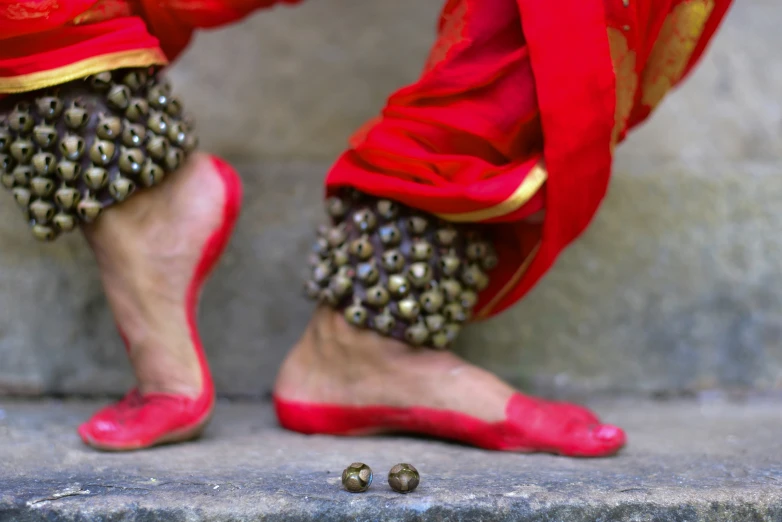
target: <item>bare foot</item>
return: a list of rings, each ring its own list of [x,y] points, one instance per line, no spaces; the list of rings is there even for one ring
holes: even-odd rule
[[[124,203],[108,209],[95,224],[85,227],[84,232],[96,256],[105,292],[127,349],[138,384],[123,400],[99,412],[79,430],[86,443],[103,449],[132,449],[166,441],[179,440],[197,435],[207,422],[214,403],[214,389],[195,325],[195,319],[201,283],[226,243],[238,211],[240,186],[235,174],[226,165],[195,153],[184,167],[173,174],[160,185],[136,195]]]
[[[283,426],[299,432],[349,435],[400,431],[435,436],[496,450],[539,451],[576,456],[604,456],[616,453],[625,444],[625,436],[621,429],[608,425],[602,425],[594,414],[580,406],[550,402],[522,395],[490,373],[468,364],[449,352],[415,348],[348,325],[339,313],[325,308],[319,308],[298,344],[291,351],[280,372],[275,388],[275,399],[278,415]]]

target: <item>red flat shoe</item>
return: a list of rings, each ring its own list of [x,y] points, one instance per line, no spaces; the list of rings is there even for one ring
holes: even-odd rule
[[[626,443],[625,433],[615,426],[601,424],[595,415],[579,406],[563,403],[554,403],[516,393],[507,401],[505,421],[491,423],[454,411],[418,407],[404,408],[381,406],[349,406],[314,404],[288,401],[274,396],[274,404],[279,421],[284,428],[306,434],[348,435],[363,435],[398,432],[431,436],[460,442],[484,449],[521,452],[544,452],[567,456],[602,457],[616,454]]]
[[[203,284],[221,256],[231,235],[240,210],[242,195],[241,180],[233,169],[225,162],[213,156],[212,161],[225,186],[226,198],[223,211],[223,221],[206,242],[199,262],[189,285],[186,298],[187,314],[191,338],[197,354],[202,376],[202,392],[197,398],[161,393],[141,394],[134,388],[122,400],[99,411],[87,422],[79,427],[78,432],[84,442],[97,449],[112,451],[123,451],[141,449],[160,444],[184,441],[198,437],[209,422],[215,404],[215,390],[197,326],[197,310]]]

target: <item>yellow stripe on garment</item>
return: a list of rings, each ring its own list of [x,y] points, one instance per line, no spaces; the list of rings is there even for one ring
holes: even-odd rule
[[[543,185],[547,178],[547,170],[539,164],[532,168],[516,190],[507,198],[500,203],[489,208],[464,213],[446,214],[436,214],[439,218],[453,222],[479,222],[498,217],[504,216],[516,211],[531,199],[534,195]]]
[[[160,49],[141,49],[117,52],[89,58],[64,66],[34,73],[10,77],[0,77],[0,93],[14,93],[27,92],[54,86],[102,72],[116,69],[134,67],[146,67],[156,65],[166,65],[168,60]]]

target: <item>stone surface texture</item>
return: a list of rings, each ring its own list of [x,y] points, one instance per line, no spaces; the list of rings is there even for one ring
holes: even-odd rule
[[[627,427],[630,445],[620,456],[606,459],[570,459],[552,456],[495,453],[439,442],[398,437],[356,438],[308,437],[283,431],[276,426],[269,405],[220,403],[215,419],[202,441],[129,454],[103,454],[81,445],[74,428],[98,405],[94,403],[0,401],[0,522],[77,522],[336,521],[566,521],[571,522],[626,521],[678,522],[775,521],[782,519],[782,422],[778,404],[751,401],[739,404],[682,402],[652,403],[625,400],[592,404],[608,420]],[[356,459],[371,465],[377,478],[367,493],[351,494],[341,488],[340,473]],[[394,492],[382,479],[397,462],[411,462],[422,474],[418,490],[405,496]]]
[[[554,395],[593,393],[686,393],[719,388],[774,390],[782,387],[782,136],[782,33],[778,28],[782,4],[776,0],[738,1],[706,59],[684,87],[668,98],[656,116],[620,149],[609,195],[593,226],[524,302],[504,316],[468,330],[459,348],[467,357],[528,388]],[[246,183],[246,203],[236,236],[223,263],[205,292],[202,311],[203,333],[221,393],[260,396],[268,392],[277,366],[306,323],[311,307],[298,293],[314,225],[320,218],[321,180],[331,161],[340,153],[350,133],[379,110],[385,98],[396,88],[415,79],[430,44],[440,1],[321,0],[262,13],[229,29],[201,34],[171,73],[178,89],[201,123],[204,147],[234,161]],[[46,246],[31,239],[9,194],[2,194],[0,212],[0,393],[121,393],[133,382],[86,244],[77,234]]]

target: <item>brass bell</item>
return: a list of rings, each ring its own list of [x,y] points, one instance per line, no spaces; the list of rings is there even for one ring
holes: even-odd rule
[[[343,472],[341,479],[343,487],[348,491],[352,493],[358,493],[367,491],[371,485],[373,478],[373,474],[371,468],[365,464],[358,462],[356,462],[347,467]]]
[[[0,127],[0,153],[5,153],[9,150],[11,142],[13,138],[10,132],[6,129]]]
[[[99,92],[105,92],[109,90],[112,84],[112,75],[110,71],[105,71],[100,73],[92,75],[88,78],[88,82],[93,89]]]
[[[158,111],[152,111],[147,121],[147,127],[153,132],[164,137],[167,133],[168,129],[168,118],[165,114]]]
[[[327,241],[323,238],[317,238],[313,244],[312,251],[320,257],[325,258],[329,256],[329,247]]]
[[[337,275],[330,281],[329,287],[334,293],[334,295],[340,298],[346,295],[351,291],[353,286],[352,282],[350,278],[343,275]]]
[[[90,197],[79,202],[77,206],[77,211],[82,220],[88,223],[92,222],[99,217],[103,208],[100,202]]]
[[[145,162],[140,174],[140,178],[143,184],[147,187],[153,186],[161,182],[165,176],[165,171],[158,165],[153,162],[148,158]]]
[[[377,223],[377,220],[374,214],[370,210],[366,209],[355,211],[352,217],[354,223],[358,230],[364,232],[368,232],[373,231]]]
[[[54,192],[55,186],[54,181],[48,178],[40,177],[33,177],[30,182],[30,187],[33,194],[34,195],[42,198],[50,196]]]
[[[105,187],[108,182],[109,178],[108,172],[104,169],[100,167],[91,167],[85,170],[82,177],[86,185],[92,190],[96,191]]]
[[[334,268],[328,260],[323,262],[319,263],[313,268],[312,275],[314,281],[320,284],[325,284],[329,279],[334,272]]]
[[[170,125],[167,136],[170,141],[181,147],[185,144],[188,135],[185,129],[185,126],[181,122],[177,122]]]
[[[129,105],[131,97],[131,93],[130,88],[125,85],[115,84],[110,87],[106,97],[109,103],[114,108],[120,110],[125,110]]]
[[[138,122],[143,118],[147,116],[149,112],[149,105],[146,100],[138,98],[133,98],[130,102],[128,107],[125,111],[124,115],[129,121]]]
[[[405,258],[399,250],[393,249],[384,252],[382,256],[382,264],[384,269],[388,272],[393,274],[401,272],[404,268],[405,264]]]
[[[56,191],[54,197],[55,202],[61,209],[70,210],[76,206],[81,198],[79,191],[74,188],[63,186]]]
[[[407,219],[407,225],[408,229],[412,235],[421,235],[425,233],[428,227],[428,223],[426,219],[420,216],[412,216]]]
[[[397,217],[399,208],[398,204],[390,200],[385,199],[381,199],[377,201],[376,206],[378,213],[383,219],[387,220],[391,220]]]
[[[356,268],[357,278],[365,284],[367,285],[371,285],[375,284],[378,280],[380,275],[373,259],[371,262],[363,263],[359,264]]]
[[[440,265],[441,271],[446,277],[450,277],[455,275],[458,271],[461,264],[459,258],[455,256],[453,252],[449,252],[449,253],[441,257],[440,261]]]
[[[181,166],[184,161],[184,153],[181,149],[174,147],[170,147],[166,154],[165,161],[165,165],[166,169],[170,172],[177,170]]]
[[[144,143],[146,136],[146,128],[139,124],[127,123],[124,127],[122,134],[122,143],[127,147],[139,147]],[[149,144],[147,149],[149,153]]]
[[[453,344],[461,331],[461,327],[457,324],[449,323],[444,326],[443,331],[445,333],[447,342],[446,344],[449,345]]]
[[[424,311],[430,314],[433,314],[439,311],[442,307],[444,303],[444,297],[442,293],[436,290],[431,290],[426,292],[425,292],[420,296],[419,301]]]
[[[388,335],[393,329],[395,325],[396,321],[387,308],[384,308],[381,313],[373,318],[373,326],[375,330],[384,335]]]
[[[14,162],[13,158],[9,155],[0,153],[0,173],[7,173],[11,170],[11,166],[12,166]]]
[[[405,340],[410,344],[414,346],[419,346],[425,343],[429,337],[429,331],[423,323],[419,322],[405,329]]]
[[[158,84],[153,86],[149,89],[147,98],[151,106],[156,108],[161,109],[165,108],[168,103],[169,99],[169,91],[165,86]]]
[[[51,241],[55,239],[57,234],[53,228],[41,224],[37,224],[32,227],[32,232],[34,237],[40,241]]]
[[[50,153],[38,153],[33,156],[32,161],[33,168],[38,175],[43,176],[48,176],[53,174],[56,168],[57,162],[56,157]]]
[[[490,252],[490,248],[489,244],[483,241],[471,241],[467,246],[465,252],[468,259],[472,261],[476,261],[481,259],[486,256]]]
[[[497,256],[494,252],[490,252],[489,254],[484,257],[481,261],[481,268],[486,271],[490,271],[494,269],[498,265],[499,261]]]
[[[143,151],[137,148],[127,148],[121,145],[118,160],[118,166],[121,172],[128,175],[137,175],[141,172],[145,157]]]
[[[336,295],[331,288],[326,288],[321,291],[319,297],[320,301],[332,306],[334,306],[338,303],[338,299]]]
[[[450,303],[445,306],[443,310],[443,314],[449,322],[463,323],[468,319],[463,308],[459,304],[455,303]]]
[[[406,463],[400,463],[391,468],[388,477],[388,482],[391,488],[396,492],[405,494],[414,491],[418,486],[420,482],[420,474],[414,466]]]
[[[24,139],[18,139],[11,144],[10,151],[11,156],[18,162],[26,164],[30,161],[35,151],[34,145],[30,140]]]
[[[411,283],[415,287],[425,287],[432,279],[432,274],[430,266],[428,264],[421,262],[413,263],[408,269],[407,276]]]
[[[134,182],[128,178],[124,177],[118,177],[109,184],[109,192],[116,202],[120,202],[124,201],[134,192],[136,187]]]
[[[410,290],[410,285],[406,277],[401,274],[394,274],[389,276],[387,286],[389,291],[392,296],[398,299],[406,296]]]
[[[337,197],[331,197],[327,200],[326,205],[328,214],[333,218],[340,218],[344,216],[347,212],[347,206],[341,198]]]
[[[460,294],[459,303],[463,308],[467,310],[471,310],[477,303],[478,299],[478,295],[475,291],[467,290]]]
[[[71,161],[64,160],[59,162],[56,168],[56,172],[58,177],[63,180],[67,182],[72,182],[79,178],[82,170],[80,165]]]
[[[8,118],[9,127],[13,131],[19,134],[28,134],[32,129],[35,123],[31,114],[27,111],[21,111],[17,108],[12,111]]]
[[[28,165],[17,165],[12,172],[16,185],[28,186],[31,180],[34,175],[34,171],[32,167]]]
[[[468,286],[481,291],[487,287],[489,282],[489,278],[478,266],[473,264],[463,270],[461,277],[462,281]]]
[[[374,250],[372,244],[366,236],[362,236],[362,237],[355,240],[350,243],[349,252],[360,259],[363,260],[369,259],[373,254]]]
[[[401,241],[402,237],[401,233],[397,226],[393,224],[389,224],[381,227],[378,233],[382,244],[386,246],[394,246],[398,245]]]
[[[430,341],[430,345],[434,348],[440,350],[447,348],[449,345],[449,340],[448,334],[444,331],[439,331],[432,334]]]
[[[442,330],[445,324],[445,319],[442,315],[438,314],[433,314],[425,316],[424,321],[429,331],[433,333],[440,332],[438,331]]]
[[[181,101],[177,98],[173,96],[169,98],[168,104],[165,109],[167,114],[172,117],[181,117],[183,109]]]
[[[8,173],[4,173],[0,174],[0,182],[5,188],[10,189],[14,187],[15,183],[15,181],[13,175]]]
[[[358,327],[363,327],[366,323],[368,316],[367,309],[360,304],[360,302],[355,302],[346,308],[344,314],[347,321],[351,324]]]
[[[108,165],[113,160],[116,148],[113,142],[104,140],[96,140],[89,149],[89,158],[95,165],[102,166]]]
[[[383,307],[388,304],[390,297],[389,292],[383,286],[379,285],[375,285],[370,288],[366,291],[366,300],[369,305],[376,307]]]
[[[18,187],[14,188],[12,193],[15,201],[22,208],[26,210],[32,199],[32,193],[26,188]]]
[[[120,118],[113,116],[107,116],[100,114],[96,128],[96,134],[100,139],[109,140],[115,140],[121,135],[122,129],[122,121]]]
[[[58,213],[53,217],[53,222],[57,229],[63,232],[68,232],[73,230],[76,226],[76,219],[72,215],[65,213]]]
[[[74,161],[80,159],[84,152],[86,145],[84,139],[78,135],[68,134],[60,141],[59,148],[64,159]]]
[[[348,251],[347,246],[344,245],[331,251],[331,259],[335,266],[339,267],[345,265],[349,262],[349,255]]]
[[[304,284],[304,289],[305,295],[311,299],[317,299],[319,296],[322,289],[320,285],[315,282],[311,280],[307,280]]]
[[[456,230],[452,228],[441,228],[436,231],[435,238],[438,244],[444,247],[449,247],[453,245],[455,241],[458,234]]]
[[[152,136],[146,146],[146,150],[151,157],[157,160],[162,161],[166,156],[169,151],[169,143],[166,138],[159,136]]]
[[[398,302],[397,305],[398,310],[401,317],[410,321],[416,319],[420,313],[420,306],[417,301],[412,298],[408,297]]]
[[[54,127],[45,125],[36,125],[33,130],[33,139],[38,146],[43,149],[48,149],[54,145],[58,136],[56,129]],[[0,130],[0,151],[2,151],[2,130]]]
[[[137,91],[142,88],[146,83],[148,79],[147,75],[144,71],[138,70],[134,70],[125,75],[122,80],[122,83],[128,86],[132,91]]]
[[[62,112],[64,105],[59,98],[52,96],[44,96],[36,100],[36,104],[37,112],[47,121],[53,120],[59,117]]]
[[[196,149],[198,145],[198,138],[194,133],[189,133],[186,137],[184,142],[182,146],[185,151],[189,153]]]
[[[343,224],[332,228],[327,228],[326,233],[326,238],[330,246],[334,248],[341,246],[345,242],[347,238],[347,233]]]
[[[411,250],[411,258],[415,261],[429,261],[433,255],[434,251],[433,247],[429,242],[422,240],[418,240],[413,243]]]
[[[31,214],[38,224],[47,224],[50,222],[56,211],[55,206],[46,201],[38,199],[32,202],[29,207]]]
[[[88,112],[85,108],[73,105],[64,111],[64,118],[65,125],[71,129],[76,130],[84,126],[89,122],[90,116]]]

